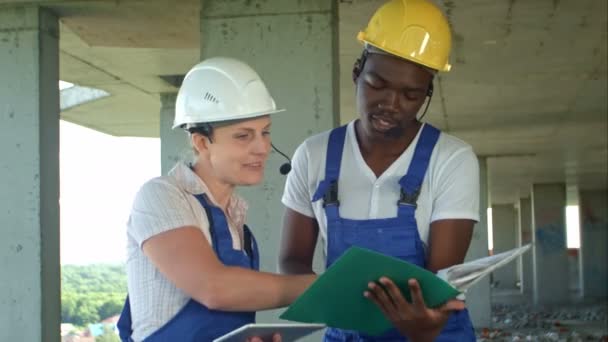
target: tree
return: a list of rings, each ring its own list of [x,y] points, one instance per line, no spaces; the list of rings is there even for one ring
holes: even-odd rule
[[[113,295],[98,308],[98,314],[101,319],[104,319],[115,315],[120,313],[124,304],[124,298]]]
[[[84,326],[91,323],[95,323],[102,319],[116,315],[120,313],[126,296],[126,274],[122,265],[88,265],[84,266],[64,265],[62,269],[62,308],[61,312],[62,322],[74,324],[78,326]]]

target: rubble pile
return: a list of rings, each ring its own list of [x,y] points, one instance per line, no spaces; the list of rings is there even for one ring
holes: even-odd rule
[[[566,307],[549,307],[539,308],[526,305],[512,305],[498,304],[492,306],[492,315],[493,327],[480,329],[476,332],[478,341],[555,341],[563,342],[596,341],[608,342],[607,305],[574,305]]]

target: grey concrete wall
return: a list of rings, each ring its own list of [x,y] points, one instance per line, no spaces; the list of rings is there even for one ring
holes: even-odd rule
[[[535,287],[533,292],[534,304],[564,303],[569,301],[569,275],[566,245],[565,214],[566,197],[564,184],[534,184],[532,188],[532,207],[533,237],[535,244],[533,250],[533,261],[534,283]]]
[[[519,204],[519,218],[522,235],[521,241],[523,246],[532,242],[532,237],[531,206],[531,202],[530,198],[521,198]],[[533,290],[533,280],[532,257],[532,252],[529,251],[521,257],[522,261],[522,274],[521,285],[523,293],[528,296],[532,296]]]
[[[517,231],[516,212],[513,204],[492,205],[493,235],[493,252],[496,254],[516,248],[516,235]],[[510,289],[514,289],[518,280],[517,271],[517,265],[514,261],[493,272],[493,279],[497,284],[497,288]]]
[[[0,277],[0,341],[59,341],[60,308],[59,199],[59,65],[58,44],[59,34],[57,18],[49,12],[33,6],[23,7],[0,7],[0,134],[0,177],[2,184],[0,195],[0,262],[2,266]]]
[[[480,203],[479,212],[480,220],[475,226],[471,244],[464,262],[469,261],[488,256],[488,226],[487,209],[489,206],[489,183],[487,162],[487,158],[479,158],[480,184]],[[491,316],[490,282],[488,276],[472,286],[467,292],[466,297],[466,304],[469,311],[472,322],[475,327],[490,327],[492,323]]]
[[[161,174],[165,176],[175,164],[180,160],[188,160],[193,157],[189,146],[187,133],[180,129],[173,130],[172,128],[175,115],[175,104],[177,93],[165,93],[161,95],[160,122],[161,156]]]
[[[601,298],[605,300],[608,296],[608,194],[606,189],[600,190],[582,191],[580,195],[581,199],[581,243],[583,275],[583,295],[587,298]]]
[[[337,2],[321,0],[309,1],[285,0],[255,1],[234,1],[212,0],[202,1],[201,20],[201,59],[216,56],[225,56],[238,58],[250,64],[262,77],[279,107],[286,108],[287,112],[273,116],[272,141],[287,154],[292,155],[296,147],[308,136],[334,127],[338,121],[338,112]],[[269,159],[265,180],[260,186],[238,190],[249,202],[248,222],[258,238],[261,252],[261,266],[263,270],[277,271],[277,261],[283,206],[280,201],[286,176],[279,175],[278,169],[285,160],[274,152]],[[276,321],[279,311],[259,313],[258,322]],[[319,252],[315,264],[321,266]],[[318,335],[310,340],[320,340]]]

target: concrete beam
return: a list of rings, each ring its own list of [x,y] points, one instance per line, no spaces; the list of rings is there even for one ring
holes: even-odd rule
[[[581,199],[581,251],[583,274],[583,294],[585,298],[601,299],[606,300],[608,297],[608,272],[606,268],[608,260],[608,193],[607,189],[597,190],[581,191],[580,195]]]
[[[465,261],[469,261],[488,256],[488,224],[487,209],[489,206],[489,183],[487,162],[487,158],[479,158],[480,188],[480,203],[479,207],[480,221],[476,224],[471,243]],[[491,313],[491,303],[490,284],[489,277],[485,277],[467,291],[467,297],[466,301],[467,305],[473,325],[477,328],[492,326]]]
[[[187,134],[182,129],[172,130],[175,114],[175,105],[177,93],[165,93],[160,96],[161,100],[160,119],[161,158],[161,174],[165,176],[175,164],[180,160],[188,160],[191,156],[189,147]]]
[[[517,234],[516,223],[516,212],[513,204],[492,205],[493,233],[493,250],[494,254],[502,253],[517,247],[516,234]],[[517,264],[513,262],[504,266],[493,272],[493,280],[498,283],[498,288],[507,289],[515,289],[518,280],[517,273]]]
[[[567,252],[566,246],[565,213],[566,197],[564,184],[559,183],[555,184],[533,184],[532,189],[532,207],[533,237],[535,244],[533,248],[533,274],[535,287],[533,292],[534,304],[565,303],[569,301],[569,278]]]
[[[530,198],[521,198],[519,202],[519,219],[522,236],[521,240],[523,246],[532,242],[532,232],[531,228],[532,224],[531,219],[531,202]],[[521,286],[523,294],[531,297],[533,292],[534,285],[533,283],[532,260],[532,252],[530,251],[521,256],[522,271]]]
[[[2,184],[0,195],[0,261],[2,268],[0,287],[0,341],[59,341],[60,311],[59,192],[59,78],[58,19],[50,12],[34,6],[0,8],[0,91],[0,156],[0,177]]]

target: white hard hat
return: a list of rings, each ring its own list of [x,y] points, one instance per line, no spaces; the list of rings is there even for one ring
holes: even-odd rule
[[[252,118],[284,111],[284,109],[277,109],[274,101],[260,77],[250,66],[236,59],[221,57],[214,57],[206,60],[194,66],[186,75],[179,90],[176,102],[175,117],[173,128],[180,127],[186,127],[190,124],[207,123]]]

